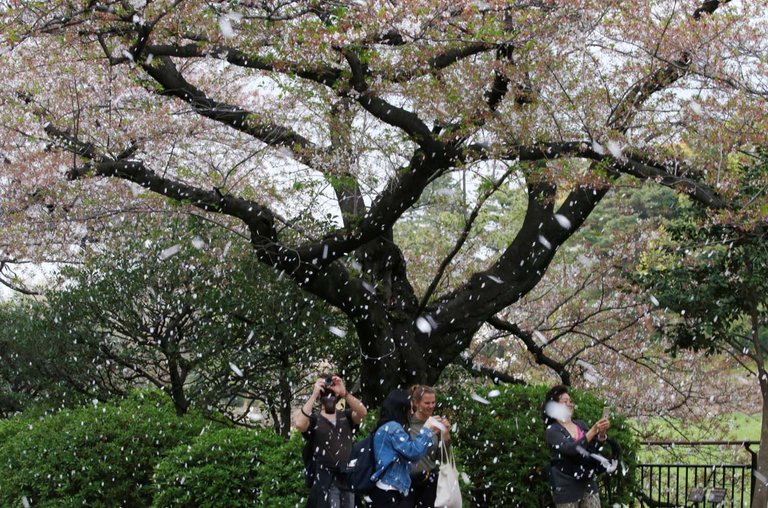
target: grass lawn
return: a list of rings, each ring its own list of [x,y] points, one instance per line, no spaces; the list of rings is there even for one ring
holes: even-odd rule
[[[761,415],[748,415],[741,413],[733,413],[720,416],[711,427],[704,428],[700,425],[691,425],[679,420],[656,418],[638,425],[644,435],[652,435],[651,441],[670,441],[678,443],[689,441],[758,441],[760,436]],[[673,446],[642,446],[640,453],[640,461],[647,463],[743,463],[749,461],[749,455],[742,446],[703,446],[693,447],[680,444]]]
[[[727,421],[732,422],[732,427],[729,435],[728,440],[744,440],[759,441],[760,437],[761,419],[761,415],[747,415],[740,413],[736,413],[723,416]]]

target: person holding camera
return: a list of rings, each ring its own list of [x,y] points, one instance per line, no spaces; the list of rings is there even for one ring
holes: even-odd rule
[[[440,455],[440,439],[444,442],[450,451],[450,421],[441,417],[434,417],[433,413],[436,406],[436,389],[426,385],[415,385],[409,390],[411,397],[413,412],[409,418],[409,434],[414,438],[420,433],[427,420],[431,417],[440,424],[440,433],[432,433],[432,445],[427,454],[418,461],[412,464],[410,473],[411,479],[411,487],[408,494],[402,504],[402,508],[433,508],[435,504]]]
[[[307,508],[354,508],[355,497],[347,485],[345,470],[350,458],[353,441],[353,436],[368,411],[361,401],[348,392],[343,381],[339,376],[334,375],[317,380],[314,385],[312,394],[295,415],[294,420],[295,428],[302,433],[310,448],[311,457],[310,480],[311,488],[307,503]],[[342,398],[346,401],[345,411],[337,411],[337,404]],[[319,399],[320,411],[313,411],[315,404]]]
[[[598,452],[599,444],[607,439],[606,431],[610,428],[610,419],[605,415],[590,427],[583,421],[573,419],[574,404],[566,386],[557,384],[546,394],[543,408],[546,440],[550,450],[551,462],[548,468],[548,476],[556,508],[601,508],[596,477],[596,468],[591,464],[590,457]]]

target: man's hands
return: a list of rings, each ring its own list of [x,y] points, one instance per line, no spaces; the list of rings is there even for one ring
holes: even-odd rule
[[[335,375],[331,377],[332,381],[332,385],[329,387],[326,386],[324,380],[321,380],[328,390],[329,389],[336,394],[338,398],[346,398],[348,394],[344,383],[342,379],[338,376]]]

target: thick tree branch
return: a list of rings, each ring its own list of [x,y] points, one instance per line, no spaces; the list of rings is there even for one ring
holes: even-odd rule
[[[580,226],[606,193],[609,187],[598,188],[580,186],[572,191],[558,210],[554,211],[554,188],[530,175],[528,186],[528,207],[522,226],[514,240],[498,260],[487,270],[474,274],[467,284],[437,300],[431,308],[431,315],[438,320],[438,332],[428,338],[433,357],[429,362],[434,365],[442,365],[467,347],[475,331],[491,316],[517,301],[538,283],[552,260],[556,251]]]
[[[465,368],[467,372],[473,375],[477,374],[490,379],[496,384],[502,383],[523,385],[527,384],[524,380],[516,378],[508,373],[489,367],[474,363],[471,358],[459,357],[456,361]]]
[[[419,307],[419,313],[422,313],[440,282],[447,268],[463,246],[467,239],[474,223],[488,198],[490,198],[516,169],[513,165],[498,180],[493,183],[492,187],[481,195],[471,212],[451,251],[444,257],[439,266],[432,281],[422,297]]]
[[[721,6],[730,2],[730,0],[706,0],[693,13],[692,17],[697,20],[701,18],[703,14],[712,14]]]
[[[684,51],[677,60],[669,62],[664,66],[653,73],[645,77],[631,87],[613,110],[607,122],[608,127],[625,134],[631,126],[632,122],[639,112],[642,105],[655,93],[667,88],[683,77],[689,72],[693,57],[688,51]],[[713,14],[718,7],[730,1],[707,0],[695,10],[691,17],[695,20],[699,20],[703,14]]]
[[[655,93],[665,89],[687,74],[692,60],[690,54],[684,54],[680,59],[670,63],[652,74],[644,78],[630,88],[613,110],[607,122],[608,127],[622,133],[626,133],[630,127],[632,122],[639,112],[642,105]]]
[[[376,118],[403,131],[418,145],[428,153],[435,154],[444,150],[443,146],[434,139],[431,129],[414,113],[403,108],[395,106],[370,91],[366,79],[366,69],[355,52],[350,49],[343,49],[342,53],[346,59],[352,72],[351,85],[354,90],[352,95],[363,108]]]
[[[161,94],[176,97],[191,105],[198,114],[229,126],[237,130],[250,135],[268,145],[286,147],[292,151],[297,160],[312,168],[313,162],[310,152],[315,148],[311,141],[288,128],[275,124],[256,121],[253,113],[238,107],[216,101],[208,97],[201,91],[188,82],[182,75],[169,57],[164,56],[153,59],[150,63],[140,63],[143,69],[162,86]]]
[[[161,176],[146,167],[143,162],[137,160],[117,159],[97,153],[93,145],[83,143],[70,134],[57,128],[50,123],[45,126],[46,133],[60,144],[62,148],[89,160],[85,165],[71,169],[66,176],[73,181],[90,175],[123,179],[137,184],[156,193],[207,211],[220,213],[241,219],[258,235],[276,241],[276,232],[274,226],[274,214],[266,207],[255,202],[222,194],[216,190],[208,191]]]
[[[536,341],[531,331],[523,330],[516,324],[502,319],[497,316],[494,316],[486,321],[495,328],[499,330],[509,332],[522,341],[526,348],[533,356],[536,363],[550,368],[558,374],[565,385],[571,385],[571,374],[567,367],[567,364],[559,362],[546,355],[543,349]]]
[[[237,66],[270,72],[276,72],[294,75],[333,88],[342,76],[341,70],[328,66],[319,66],[313,67],[284,61],[276,62],[272,59],[268,59],[252,54],[246,53],[239,49],[225,46],[207,46],[201,42],[181,45],[169,44],[156,44],[146,46],[145,52],[156,57],[197,58],[211,57],[221,59]]]
[[[351,229],[366,210],[366,205],[357,178],[348,168],[352,167],[355,156],[352,149],[351,132],[354,119],[354,112],[351,107],[351,100],[343,98],[332,105],[329,116],[330,152],[334,167],[329,167],[324,173],[333,187],[342,216],[344,228]]]
[[[383,190],[365,214],[351,230],[333,232],[314,244],[301,247],[296,251],[304,259],[314,259],[321,264],[327,264],[385,233],[409,207],[417,201],[427,184],[447,168],[446,161],[425,157],[422,151],[417,151],[410,164],[399,170],[397,175],[390,181],[388,187]]]
[[[463,46],[449,49],[444,52],[429,59],[425,65],[420,66],[416,69],[401,70],[387,77],[392,81],[398,83],[407,82],[427,74],[447,68],[457,62],[472,56],[495,49],[496,45],[485,43],[473,43]]]
[[[728,204],[719,196],[715,190],[698,180],[683,176],[687,171],[681,170],[687,166],[679,161],[660,162],[630,150],[625,151],[621,159],[617,159],[611,155],[597,152],[590,141],[580,141],[545,143],[538,143],[531,145],[520,145],[509,147],[502,159],[512,161],[539,161],[573,157],[608,163],[617,171],[645,180],[651,180],[686,194],[695,200],[712,209],[720,209],[727,208]],[[460,158],[465,161],[489,159],[486,145],[474,144],[468,146]]]

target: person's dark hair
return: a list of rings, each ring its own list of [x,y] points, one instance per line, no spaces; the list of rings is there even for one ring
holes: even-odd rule
[[[541,409],[542,409],[543,420],[545,427],[547,427],[556,421],[546,413],[546,406],[548,402],[559,402],[560,397],[564,394],[570,393],[567,386],[561,384],[553,386],[547,393]]]
[[[394,421],[399,423],[405,427],[408,422],[408,416],[411,409],[411,404],[410,395],[406,391],[399,389],[393,389],[387,396],[383,402],[381,407],[379,420],[377,425],[377,429],[389,421]]]

